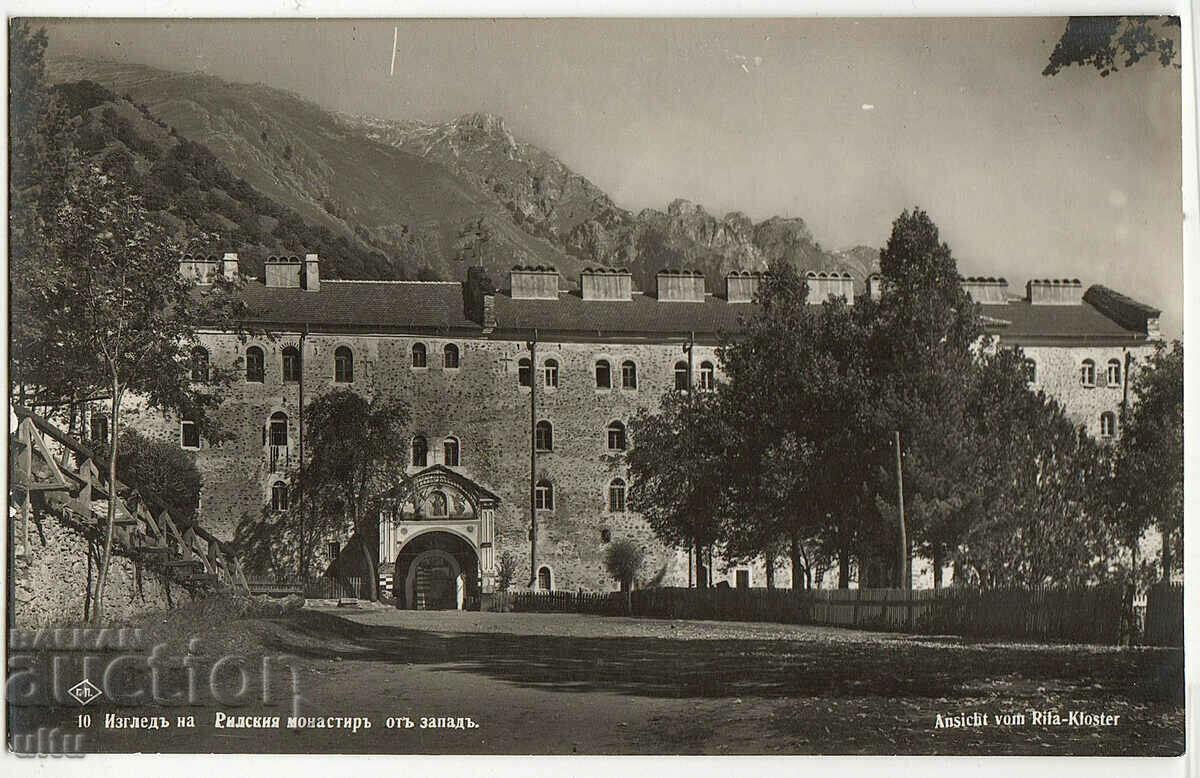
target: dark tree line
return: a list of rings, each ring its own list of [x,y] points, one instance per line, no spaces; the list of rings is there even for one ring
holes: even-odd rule
[[[630,500],[667,544],[697,549],[717,548],[729,562],[765,559],[771,586],[776,559],[790,558],[793,587],[811,586],[814,570],[836,569],[838,586],[848,587],[857,562],[861,585],[909,585],[914,552],[933,561],[935,585],[941,585],[941,569],[953,563],[956,581],[988,586],[1086,583],[1130,575],[1129,551],[1150,524],[1165,530],[1164,568],[1171,570],[1170,551],[1182,519],[1182,373],[1171,379],[1172,350],[1163,349],[1137,372],[1125,437],[1115,446],[1103,446],[1073,424],[1058,401],[1030,388],[1025,360],[1019,349],[1001,347],[983,331],[977,307],[962,288],[955,260],[926,212],[916,209],[899,216],[880,258],[883,295],[809,304],[806,280],[784,265],[763,279],[756,312],[744,320],[743,332],[717,349],[724,377],[714,392],[670,393],[656,412],[641,412],[631,425]],[[901,546],[900,493],[895,446],[900,439],[905,536]],[[1113,490],[1129,496],[1114,507]]]

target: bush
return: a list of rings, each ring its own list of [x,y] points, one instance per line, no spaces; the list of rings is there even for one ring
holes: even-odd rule
[[[633,582],[644,562],[644,554],[641,548],[628,539],[621,539],[611,544],[605,552],[605,566],[610,575],[619,582],[622,591],[627,592],[631,589]]]

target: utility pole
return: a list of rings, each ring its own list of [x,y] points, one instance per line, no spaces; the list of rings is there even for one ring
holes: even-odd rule
[[[537,331],[535,327],[532,338],[527,344],[530,356],[530,467],[529,486],[530,508],[530,568],[531,572],[530,587],[535,588],[538,582],[537,544],[536,471],[536,456],[537,452],[536,431],[537,420],[536,401],[536,357]]]
[[[687,390],[690,398],[693,390],[693,361],[694,331],[689,336],[689,340],[683,347],[683,351],[687,354],[688,362]],[[689,543],[689,588],[693,587],[693,557],[691,545]],[[699,546],[697,543],[695,562],[696,566],[700,564],[700,553]],[[696,586],[703,588],[699,581],[697,576]]]
[[[908,558],[908,548],[904,510],[904,498],[901,451],[901,440],[900,431],[896,429],[895,434],[896,467],[898,490],[899,531],[899,552],[898,556],[900,577],[900,587],[906,590],[911,590],[911,568]]]

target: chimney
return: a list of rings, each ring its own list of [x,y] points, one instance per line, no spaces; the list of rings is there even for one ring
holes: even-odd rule
[[[1148,340],[1160,340],[1159,318],[1162,311],[1134,300],[1103,285],[1091,285],[1083,296],[1083,301],[1091,305],[1104,315],[1127,329],[1144,333]]]
[[[752,303],[757,294],[763,273],[748,271],[738,271],[734,270],[725,276],[726,288],[726,300],[730,303]]]
[[[510,272],[510,286],[512,299],[537,300],[558,300],[559,274],[553,266],[535,266],[514,266]]]
[[[217,271],[218,261],[215,256],[195,255],[186,255],[179,261],[179,273],[183,279],[199,285],[208,285],[212,284]]]
[[[264,264],[265,285],[269,288],[299,288],[302,263],[298,256],[269,256]]]
[[[693,270],[682,270],[662,269],[656,275],[656,293],[659,301],[689,302],[704,302],[705,296],[705,278],[701,272]]]
[[[852,277],[847,273],[830,272],[832,273],[809,271],[806,275],[806,281],[809,291],[807,300],[809,304],[820,304],[828,300],[843,296],[849,305],[853,304],[854,294]]]
[[[476,266],[468,268],[467,278],[462,287],[464,302],[464,315],[470,320],[481,324],[484,333],[489,335],[496,327],[495,310],[495,286],[483,267]]]
[[[305,254],[303,278],[303,288],[308,291],[320,291],[319,255],[314,253]]]
[[[1008,302],[1008,282],[1005,278],[981,277],[968,277],[959,281],[963,290],[971,297],[974,302],[981,304],[1004,304]]]
[[[1033,279],[1027,282],[1027,299],[1031,304],[1040,305],[1076,305],[1081,302],[1083,294],[1081,280],[1077,279]]]
[[[239,272],[239,258],[237,253],[224,253],[221,263],[221,272],[223,277],[228,281],[234,281],[238,278]]]
[[[883,290],[883,279],[880,273],[872,273],[867,279],[867,290],[871,299],[877,301],[882,298]]]
[[[627,268],[600,268],[584,268],[580,277],[582,299],[586,301],[630,301],[632,297],[632,274]]]

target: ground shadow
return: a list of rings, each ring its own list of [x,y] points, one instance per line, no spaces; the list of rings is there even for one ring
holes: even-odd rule
[[[1114,650],[1064,646],[933,645],[893,639],[824,640],[754,639],[692,640],[639,637],[579,637],[486,633],[448,633],[358,623],[325,613],[307,612],[294,619],[280,622],[265,641],[269,649],[301,657],[379,662],[394,665],[444,665],[447,671],[474,673],[522,685],[564,692],[605,692],[663,698],[790,697],[899,697],[962,698],[994,691],[999,683],[1008,698],[1027,696],[1035,704],[1049,693],[1063,693],[1075,699],[1104,700],[1117,696],[1132,702],[1179,704],[1183,702],[1183,651],[1168,649]]]

